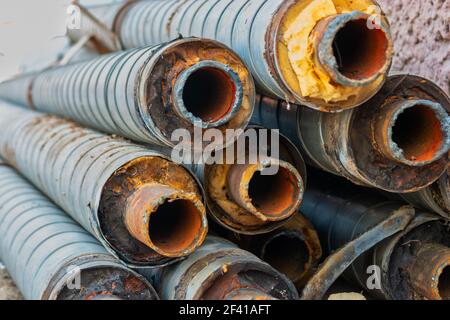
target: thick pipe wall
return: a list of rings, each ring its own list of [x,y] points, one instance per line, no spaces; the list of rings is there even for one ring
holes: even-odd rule
[[[173,132],[177,129],[187,129],[192,135],[195,127],[205,128],[211,125],[220,130],[244,128],[248,123],[254,107],[254,85],[252,77],[238,56],[224,46],[211,40],[191,39],[179,39],[167,44],[130,50],[101,56],[95,59],[53,68],[36,73],[26,75],[0,83],[0,98],[40,111],[71,119],[81,124],[107,133],[119,135],[136,141],[168,146],[174,146],[177,141],[172,141]],[[202,87],[177,87],[178,80],[194,67],[208,79],[202,82]],[[203,112],[194,108],[199,104],[203,105],[211,112],[219,113],[219,119],[212,124],[208,122],[208,114],[204,120],[195,116]],[[194,101],[190,103],[183,114],[174,107],[184,100],[182,94],[189,94],[194,96]],[[195,99],[201,99],[209,96],[207,101]]]
[[[449,168],[446,173],[437,181],[433,184],[425,189],[414,193],[402,194],[402,197],[407,201],[417,207],[429,210],[438,214],[444,218],[450,221],[450,181]]]
[[[234,154],[233,162],[229,162],[225,151],[218,162],[210,164],[193,165],[192,169],[203,184],[206,192],[206,201],[210,215],[221,226],[236,233],[252,235],[267,233],[281,226],[296,213],[300,204],[307,182],[306,166],[301,154],[289,139],[278,133],[272,132],[267,134],[267,149],[265,154],[260,145],[250,145],[247,138],[251,137],[253,133],[257,136],[266,129],[252,124],[244,132],[235,143],[226,149],[237,151],[246,156],[244,164],[237,164],[242,160]],[[255,167],[263,167],[269,163],[278,165],[278,171],[273,174],[264,176]],[[238,189],[248,189],[247,195],[236,195]],[[252,174],[232,174],[244,171]],[[258,188],[262,186],[271,186],[266,188]],[[278,146],[271,145],[274,141]],[[256,162],[250,164],[250,159]]]
[[[109,10],[99,7],[89,10],[118,36],[124,48],[132,48],[148,45],[153,45],[178,38],[180,35],[214,39],[227,45],[238,53],[250,69],[259,87],[268,95],[307,105],[325,111],[338,111],[357,106],[372,96],[382,84],[391,64],[393,48],[387,20],[376,3],[370,0],[362,0],[346,2],[331,0],[327,2],[328,8],[332,7],[332,12],[327,12],[324,17],[308,9],[317,5],[314,0],[259,0],[255,1],[241,0],[172,0],[168,1],[154,0],[122,3],[122,8],[115,6]],[[314,27],[327,17],[335,17],[346,19],[347,15],[357,21],[364,20],[359,26],[368,37],[375,33],[369,44],[363,45],[364,41],[357,41],[363,48],[353,47],[352,43],[344,42],[345,47],[351,47],[350,52],[357,52],[357,68],[372,66],[370,82],[363,82],[348,78],[343,75],[333,54],[332,46],[316,49],[317,53],[332,52],[320,63],[311,57],[312,68],[318,68],[329,76],[326,86],[336,82],[334,74],[339,74],[338,80],[346,79],[337,88],[332,87],[333,98],[329,98],[321,96],[311,97],[304,95],[297,77],[308,76],[311,71],[298,75],[297,62],[290,61],[288,35],[294,29],[294,39],[302,36],[295,33],[302,31],[303,24],[295,28],[296,18],[300,20],[301,14],[323,18],[312,22]],[[371,30],[367,27],[369,15],[376,15],[380,23],[376,30]],[[337,37],[337,30],[328,32],[322,31],[315,33],[324,34],[323,38]],[[95,35],[95,28],[84,27],[81,32],[88,35]],[[338,98],[343,90],[349,97]],[[359,33],[353,34],[350,29],[350,37],[357,37]],[[114,23],[110,16],[115,12],[116,16]],[[326,68],[331,63],[333,72]],[[350,67],[350,73],[358,73]],[[335,98],[341,101],[328,101]],[[312,44],[314,40],[305,39]],[[372,9],[378,8],[379,12]]]
[[[298,298],[298,294],[293,284],[286,277],[252,254],[239,248],[227,240],[212,236],[208,236],[201,248],[182,262],[156,272],[145,274],[155,280],[157,289],[162,299],[169,300],[228,300],[241,299],[260,300],[275,299],[290,300]]]
[[[0,257],[5,264],[8,271],[25,298],[29,300],[54,299],[90,299],[101,293],[113,295],[121,299],[157,299],[156,293],[150,284],[141,276],[124,266],[105,250],[103,246],[15,171],[0,159]],[[80,280],[80,288],[69,288],[68,284],[76,285],[76,280],[70,280],[78,273]],[[127,283],[134,283],[128,287]]]
[[[449,160],[450,134],[450,118],[446,112],[450,106],[450,100],[443,91],[430,81],[420,77],[409,75],[390,76],[380,92],[372,99],[358,108],[335,114],[318,112],[301,106],[292,105],[261,96],[251,122],[270,128],[278,128],[298,146],[309,163],[321,169],[346,178],[356,184],[378,188],[389,192],[404,193],[414,192],[425,188],[433,183],[445,172]],[[382,120],[387,123],[392,123],[388,108],[390,103],[397,100],[404,102],[412,99],[428,101],[426,105],[411,109],[417,122],[414,128],[405,127],[400,123],[395,122],[408,139],[406,145],[417,144],[417,148],[430,150],[433,154],[428,161],[410,159],[406,161],[387,156],[380,148],[378,143],[379,139],[375,139],[376,124]],[[386,134],[392,131],[392,127],[386,127]],[[422,117],[424,110],[430,117]]]
[[[166,264],[177,260],[171,255],[166,256],[135,239],[127,229],[123,219],[128,210],[140,210],[140,207],[130,209],[127,204],[133,194],[148,185],[159,182],[164,185],[173,187],[196,208],[194,212],[196,224],[183,226],[184,220],[176,217],[172,220],[181,229],[194,228],[192,242],[186,245],[189,252],[182,251],[179,256],[186,255],[203,241],[207,231],[206,211],[202,203],[202,191],[197,181],[187,169],[173,163],[161,153],[131,143],[123,139],[107,136],[92,130],[82,128],[70,121],[17,108],[4,103],[0,107],[0,155],[16,168],[36,186],[93,235],[112,253],[131,266],[136,265],[141,267]],[[164,172],[160,180],[154,178]]]

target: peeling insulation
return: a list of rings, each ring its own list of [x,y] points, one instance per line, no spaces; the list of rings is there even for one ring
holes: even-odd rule
[[[338,14],[351,12],[357,10],[371,15],[377,13],[377,7],[372,2],[364,0],[358,1],[320,0],[315,0],[311,1],[300,1],[297,5],[293,6],[285,17],[281,31],[281,43],[279,43],[279,50],[280,60],[280,64],[289,85],[301,95],[305,97],[317,99],[322,99],[327,102],[334,102],[345,101],[361,95],[365,91],[367,91],[367,87],[348,87],[335,83],[327,73],[320,67],[315,58],[315,51],[313,39],[311,35],[313,30],[319,21],[327,17]],[[375,82],[378,87],[383,81],[383,76],[381,76]]]

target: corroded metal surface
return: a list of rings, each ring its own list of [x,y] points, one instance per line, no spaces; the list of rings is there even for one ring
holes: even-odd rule
[[[236,158],[232,161],[222,161],[215,164],[195,165],[193,170],[204,184],[208,208],[211,217],[222,226],[235,232],[245,234],[258,234],[270,232],[285,223],[289,217],[295,214],[300,204],[306,184],[306,168],[302,156],[294,145],[285,136],[279,135],[279,158],[271,158],[271,135],[278,134],[273,132],[268,135],[267,157],[259,158],[256,165],[237,164]],[[245,161],[249,162],[249,155],[261,152],[256,145],[249,146],[246,140],[246,133],[250,131],[258,134],[262,127],[254,126],[249,126],[230,150],[237,150],[240,144],[243,149],[242,154],[246,155]],[[278,163],[280,167],[276,175],[263,176],[256,173],[258,166],[267,165],[272,162]],[[242,169],[250,174],[242,174],[232,175],[233,170],[241,173]],[[247,206],[249,202],[255,203],[258,208],[253,205]],[[238,185],[243,191],[236,190]],[[256,181],[257,185],[252,185],[252,181]],[[264,214],[264,208],[269,209]],[[229,188],[234,188],[232,193]],[[248,196],[250,193],[254,198]],[[254,209],[249,211],[248,207]]]
[[[277,128],[295,142],[312,165],[337,175],[343,176],[356,184],[375,187],[391,192],[405,193],[417,191],[425,188],[437,180],[447,168],[449,160],[448,150],[450,141],[450,117],[443,114],[443,109],[450,109],[450,99],[434,84],[428,80],[412,75],[397,75],[390,76],[380,93],[359,108],[336,114],[322,113],[299,106],[291,105],[264,97],[260,97],[257,109],[254,114],[252,121],[270,128]],[[391,123],[385,108],[397,100],[406,101],[411,99],[426,100],[439,110],[439,117],[435,116],[417,118],[417,127],[406,129],[400,124],[399,130],[409,139],[406,144],[420,144],[425,135],[425,149],[435,150],[432,158],[440,157],[433,162],[411,163],[403,163],[380,152],[375,135],[375,124],[382,120],[386,123]],[[393,127],[385,126],[386,132],[391,132]],[[433,131],[440,139],[434,140]],[[417,109],[419,115],[424,111]],[[427,109],[426,114],[432,111]],[[437,143],[437,148],[432,147]]]
[[[445,270],[448,265],[448,256],[440,254],[441,250],[432,250],[431,255],[434,259],[428,259],[427,266],[419,267],[420,273],[411,266],[423,263],[422,251],[430,245],[434,247],[449,247],[449,237],[448,226],[436,216],[422,212],[417,212],[412,217],[412,207],[406,207],[402,202],[388,201],[383,197],[363,190],[336,178],[326,177],[328,183],[332,182],[336,189],[332,190],[323,183],[325,175],[314,176],[316,185],[310,187],[305,196],[302,211],[312,222],[317,229],[325,253],[330,255],[304,294],[304,298],[321,296],[323,286],[328,287],[330,279],[335,278],[346,269],[344,276],[351,282],[366,290],[370,295],[376,298],[402,300],[440,298],[435,295],[427,295],[423,292],[436,292],[435,286],[439,286],[445,299],[448,286]]]
[[[124,48],[131,48],[157,44],[184,36],[194,36],[220,41],[236,51],[243,59],[250,69],[260,89],[268,95],[307,105],[312,108],[327,111],[338,111],[357,106],[372,96],[379,88],[390,66],[392,58],[392,46],[388,24],[383,13],[379,10],[380,29],[366,31],[386,36],[385,42],[376,41],[372,43],[380,43],[378,51],[373,46],[359,55],[366,55],[360,58],[363,62],[358,66],[370,65],[376,69],[371,80],[361,92],[344,101],[330,102],[322,98],[311,98],[303,95],[296,82],[295,66],[288,59],[288,47],[284,39],[285,32],[306,7],[315,1],[309,0],[258,0],[254,1],[242,0],[153,0],[119,4],[108,8],[104,6],[91,9],[92,14],[105,23],[119,37]],[[377,6],[375,2],[368,0],[350,2],[331,2],[339,11],[339,16],[346,16],[348,11],[353,13],[362,14],[359,10],[370,10]],[[82,29],[81,34],[93,35],[97,29],[86,26]],[[367,57],[367,51],[376,53]],[[116,13],[115,22],[110,16]],[[347,81],[342,87],[349,88]],[[383,60],[378,53],[381,49]]]
[[[439,180],[429,187],[420,191],[413,193],[407,194],[403,194],[402,197],[407,201],[416,206],[420,208],[427,209],[438,214],[444,218],[450,221],[450,168]]]
[[[179,263],[151,274],[147,270],[147,276],[155,279],[157,287],[162,299],[174,300],[216,300],[237,299],[241,298],[258,300],[273,299],[298,299],[298,294],[294,286],[286,277],[252,254],[237,247],[232,243],[217,237],[209,236],[202,247],[186,259]]]
[[[18,287],[26,299],[36,300],[45,299],[67,299],[74,300],[87,299],[91,296],[108,293],[113,294],[121,299],[157,299],[156,293],[152,287],[145,279],[123,265],[107,252],[99,242],[78,225],[13,169],[0,161],[0,256]],[[75,287],[78,275],[80,288]]]
[[[133,144],[121,138],[107,136],[91,130],[82,128],[70,121],[17,108],[4,104],[0,108],[0,152],[3,157],[93,235],[112,253],[130,265],[144,266],[161,265],[174,261],[176,259],[161,255],[133,237],[126,228],[124,221],[124,215],[127,209],[127,201],[133,193],[148,184],[157,182],[176,188],[187,196],[195,197],[201,209],[196,212],[199,216],[194,243],[194,248],[202,243],[207,229],[206,212],[197,199],[204,199],[196,180],[187,169],[175,164],[159,152]],[[184,225],[182,221],[175,217],[172,223]],[[191,243],[186,243],[192,250]]]
[[[297,214],[279,228],[271,232],[266,234],[250,236],[235,234],[228,234],[227,238],[236,243],[243,249],[247,250],[256,255],[276,269],[287,276],[295,284],[298,289],[302,288],[308,279],[312,276],[322,255],[321,245],[317,234],[314,228],[309,221],[300,214]]]
[[[368,250],[372,248],[387,238],[405,229],[408,225],[414,216],[414,210],[411,208],[403,207],[376,226],[359,236],[349,242],[332,254],[323,262],[318,270],[306,285],[302,292],[302,300],[318,300],[322,299],[327,291],[336,280],[355,260]]]
[[[95,59],[53,68],[40,72],[19,77],[0,84],[0,98],[44,112],[72,119],[83,125],[112,134],[116,134],[136,141],[170,146],[174,146],[179,141],[172,141],[173,132],[178,129],[185,129],[193,136],[194,128],[208,125],[224,132],[228,129],[241,129],[247,125],[254,107],[254,84],[251,75],[239,57],[223,45],[214,41],[191,38],[175,40],[171,43],[104,55]],[[198,105],[204,104],[204,108],[216,110],[221,116],[211,125],[206,120],[195,122],[197,118],[184,115],[176,110],[177,88],[185,93],[189,90],[196,100],[191,103],[194,114]],[[176,87],[177,81],[187,69],[197,66],[212,87],[184,86],[180,88]],[[234,79],[229,90],[231,98],[223,97],[223,90],[229,88],[228,80]],[[222,66],[220,77],[215,76],[215,64]],[[228,112],[221,113],[224,108]],[[203,65],[208,61],[208,66]],[[206,101],[201,99],[207,97]]]

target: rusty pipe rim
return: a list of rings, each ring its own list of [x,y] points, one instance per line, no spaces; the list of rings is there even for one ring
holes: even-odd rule
[[[340,14],[325,18],[318,22],[314,30],[318,33],[316,44],[316,56],[320,64],[334,82],[349,87],[359,87],[366,86],[374,82],[381,76],[386,74],[391,65],[393,57],[393,45],[388,26],[382,19],[377,29],[371,29],[367,26],[370,16],[360,11],[355,11],[348,13]],[[342,50],[340,43],[341,41],[348,45],[347,40],[358,36],[365,39],[363,44],[357,39],[352,39],[361,44],[357,51],[353,48],[358,54],[356,58],[351,55],[356,53]],[[344,51],[342,56],[341,50]]]
[[[187,193],[164,185],[154,184],[148,184],[143,186],[133,193],[127,202],[127,206],[124,216],[124,222],[127,229],[134,238],[161,255],[169,258],[184,257],[194,252],[204,242],[208,229],[206,217],[206,210],[200,198],[194,193]]]
[[[243,301],[248,300],[261,301],[278,300],[265,292],[256,288],[239,288],[229,293],[228,293],[225,299],[227,300],[236,301]]]
[[[95,301],[110,301],[119,300],[123,300],[123,299],[115,295],[101,292],[102,293],[95,294],[86,298],[86,300]]]
[[[436,300],[450,300],[450,248],[440,244],[434,243],[427,243],[419,251],[412,266],[408,271],[412,281],[412,286],[416,292],[427,299]]]
[[[231,166],[228,176],[227,186],[230,194],[234,201],[261,221],[265,222],[272,221],[280,221],[285,220],[292,216],[300,206],[303,197],[304,189],[304,183],[302,178],[294,166],[287,162],[280,160],[270,158],[259,161],[257,164],[237,165]],[[261,188],[266,183],[273,184],[271,191],[278,191],[275,196],[268,194]],[[274,175],[262,175],[267,168],[278,165],[278,172]],[[274,185],[277,190],[274,190]]]
[[[432,288],[433,296],[440,300],[450,300],[450,255],[448,255],[438,264],[432,277],[432,284],[433,282]]]
[[[433,163],[445,155],[450,150],[450,117],[441,104],[429,100],[419,99],[410,99],[412,100],[397,101],[387,105],[385,119],[379,118],[375,120],[380,123],[375,127],[381,132],[375,133],[375,138],[381,152],[393,160],[397,161],[406,165],[418,167]]]
[[[195,64],[185,70],[177,77],[173,90],[173,95],[174,107],[178,114],[186,120],[196,126],[206,129],[220,126],[225,124],[236,115],[242,105],[243,95],[243,90],[242,83],[237,73],[231,67],[216,61],[206,60]],[[206,87],[198,87],[205,84],[211,85],[209,92],[204,92]],[[206,100],[197,102],[198,96],[207,96]]]
[[[111,256],[102,254],[87,254],[75,258],[71,261],[66,262],[52,278],[47,289],[42,296],[40,300],[97,300],[96,297],[102,297],[98,300],[160,299],[152,286],[145,278],[134,271],[126,267],[117,260]],[[81,285],[81,289],[69,288],[68,284],[72,283],[76,274],[80,275]]]

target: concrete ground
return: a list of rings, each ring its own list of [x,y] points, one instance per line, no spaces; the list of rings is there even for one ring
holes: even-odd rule
[[[22,299],[22,297],[19,291],[15,286],[9,275],[5,269],[0,266],[0,300],[18,300]]]

